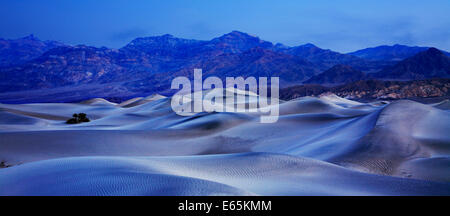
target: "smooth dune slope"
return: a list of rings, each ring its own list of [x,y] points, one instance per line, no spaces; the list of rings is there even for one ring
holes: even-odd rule
[[[448,187],[450,183],[441,183],[366,174],[353,171],[331,164],[305,158],[267,153],[245,153],[239,154],[204,156],[169,157],[149,157],[145,158],[127,157],[84,157],[49,160],[27,164],[7,169],[0,170],[0,180],[3,186],[0,190],[0,195],[449,195]]]

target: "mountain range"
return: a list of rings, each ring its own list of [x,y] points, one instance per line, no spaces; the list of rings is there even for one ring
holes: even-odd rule
[[[60,46],[65,45],[56,41],[42,41],[37,38],[33,35],[30,35],[23,38],[12,40],[0,39],[0,67],[4,67],[21,64],[31,60],[40,56],[45,52],[51,49]]]
[[[387,67],[378,73],[371,74],[367,77],[378,79],[405,80],[416,80],[439,77],[450,77],[450,57],[447,56],[442,52],[435,48],[430,48],[425,50],[394,65],[389,67]]]
[[[215,76],[222,78],[229,76],[279,76],[282,88],[303,83],[340,84],[366,79],[400,79],[405,80],[424,79],[434,77],[449,77],[450,71],[448,53],[433,48],[400,46],[399,45],[370,48],[346,54],[320,48],[312,44],[308,44],[291,47],[280,44],[274,44],[243,32],[234,31],[222,36],[208,40],[196,40],[179,38],[169,35],[136,38],[120,49],[113,49],[80,45],[73,46],[54,41],[42,41],[32,35],[15,40],[0,39],[0,102],[9,101],[12,96],[17,97],[33,95],[33,100],[51,100],[50,96],[59,95],[58,102],[65,102],[64,96],[68,96],[70,89],[77,89],[79,96],[69,100],[80,100],[84,97],[115,97],[126,98],[153,93],[171,94],[170,83],[173,78],[179,76],[192,77],[193,68],[202,68],[204,77]]]
[[[353,82],[360,80],[368,80],[372,79],[385,80],[398,80],[402,81],[413,80],[420,80],[434,78],[450,78],[450,57],[447,56],[442,52],[435,48],[430,48],[421,52],[420,52],[397,63],[391,66],[388,66],[376,73],[364,73],[347,65],[337,65],[315,76],[304,82],[310,84],[335,85],[343,84]]]
[[[404,59],[412,56],[431,48],[431,47],[408,46],[396,44],[392,46],[385,45],[369,48],[364,49],[353,52],[347,53],[347,54],[358,57],[368,60],[375,61],[400,61]],[[450,53],[444,51],[442,52],[448,56],[450,56]]]

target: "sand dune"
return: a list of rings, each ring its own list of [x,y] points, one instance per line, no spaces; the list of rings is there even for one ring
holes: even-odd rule
[[[179,116],[172,111],[169,99],[157,94],[144,98],[137,98],[118,104],[111,103],[103,99],[95,99],[76,104],[0,104],[0,161],[16,166],[0,170],[0,195],[234,195],[424,195],[449,194],[450,164],[450,113],[444,109],[447,102],[429,105],[403,100],[390,103],[382,102],[362,103],[340,98],[335,95],[323,95],[319,98],[307,97],[281,102],[278,123],[264,124],[259,123],[259,113],[199,113],[192,116]],[[67,126],[64,121],[79,111],[87,113],[92,122]],[[250,92],[247,96],[249,104],[259,96]],[[246,94],[240,90],[235,94]],[[24,182],[18,186],[17,181]]]
[[[450,100],[447,99],[445,100],[435,104],[432,104],[432,106],[433,106],[440,109],[445,110],[450,110]]]
[[[149,157],[145,158],[129,157],[84,157],[49,160],[27,164],[8,169],[0,170],[0,181],[4,187],[0,187],[0,195],[275,195],[428,195],[450,195],[449,189],[450,183],[441,183],[366,174],[353,171],[334,165],[310,159],[267,153],[244,153],[240,154],[216,155],[210,156],[164,157]]]
[[[123,102],[118,105],[118,106],[127,108],[136,106],[147,103],[153,101],[154,101],[165,98],[166,97],[158,94],[154,94],[149,96],[148,96],[144,98],[142,97],[133,98]]]
[[[106,105],[111,105],[113,106],[118,104],[114,103],[113,103],[109,101],[102,98],[93,98],[95,99],[91,99],[80,102],[80,104],[93,105],[105,106]]]

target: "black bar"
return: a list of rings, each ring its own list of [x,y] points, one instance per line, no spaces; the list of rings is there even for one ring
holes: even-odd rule
[[[420,209],[439,210],[445,211],[447,208],[444,203],[448,203],[448,197],[292,197],[270,196],[264,196],[260,197],[0,197],[1,208],[4,213],[9,208],[13,208],[15,213],[22,211],[37,210],[46,213],[54,212],[60,215],[73,214],[82,214],[98,212],[103,215],[108,212],[116,214],[132,215],[136,213],[140,215],[256,215],[260,216],[271,215],[321,215],[325,213],[355,213],[360,212],[359,215],[378,214],[384,215],[393,210],[399,210],[403,213],[410,212],[414,212]],[[180,206],[184,205],[186,202],[195,204],[199,208],[195,210],[179,210]],[[243,206],[244,202],[255,204],[250,208],[238,210],[238,200]],[[201,209],[201,203],[212,203],[210,211],[207,213],[206,209]],[[262,208],[262,202],[266,203],[265,207],[270,203],[270,208]],[[260,209],[255,208],[258,201]],[[290,211],[293,214],[285,214]],[[224,203],[229,205],[225,208]],[[234,205],[234,209],[230,205]]]

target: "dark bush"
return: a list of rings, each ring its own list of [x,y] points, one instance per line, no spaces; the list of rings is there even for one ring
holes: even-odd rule
[[[5,163],[7,162],[1,161],[0,164],[0,168],[7,168],[12,166]]]
[[[86,122],[90,122],[90,120],[85,113],[80,113],[76,114],[77,113],[73,114],[73,118],[67,120],[66,123],[67,124],[76,124]]]

